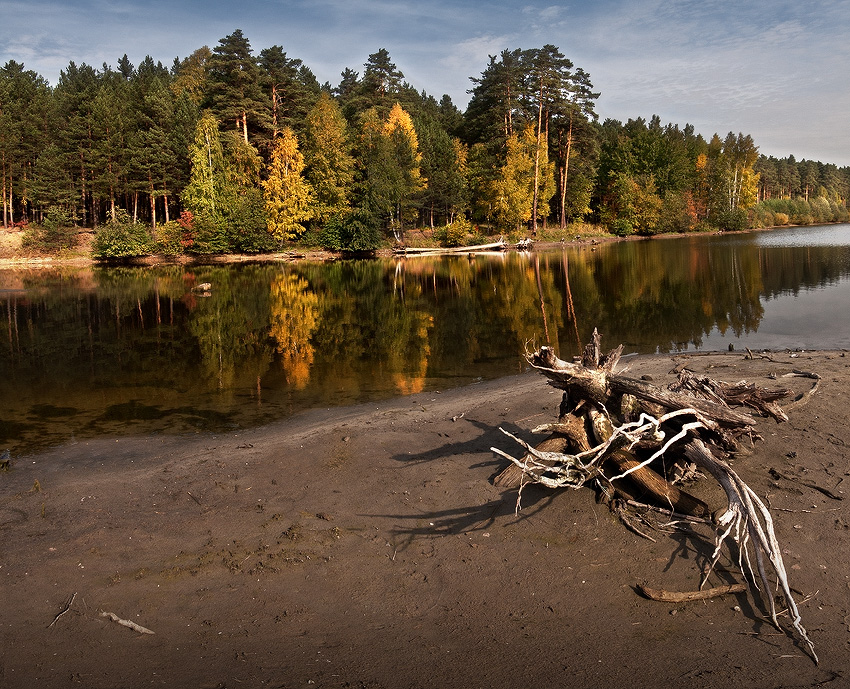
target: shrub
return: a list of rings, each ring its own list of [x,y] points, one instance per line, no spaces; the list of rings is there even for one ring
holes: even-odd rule
[[[193,215],[192,230],[192,245],[186,249],[195,254],[206,254],[225,253],[229,250],[229,246],[225,222],[220,216],[204,212]]]
[[[41,225],[29,225],[23,234],[21,244],[22,248],[42,252],[56,252],[74,247],[76,236],[71,220],[65,211],[57,207],[53,206],[48,209]]]
[[[739,231],[747,229],[748,220],[746,210],[739,208],[722,212],[718,214],[716,221],[719,228],[724,231]]]
[[[92,249],[93,256],[98,259],[125,258],[140,256],[149,254],[153,248],[151,238],[147,228],[139,223],[135,223],[126,211],[118,208],[115,219],[101,226],[96,230]]]
[[[453,222],[449,224],[445,227],[445,238],[441,242],[447,247],[456,247],[463,246],[466,242],[468,237],[472,232],[472,225],[465,217],[461,216]]]
[[[617,236],[625,237],[634,234],[634,229],[631,222],[624,218],[616,218],[611,225],[611,233]]]
[[[318,235],[319,244],[326,250],[337,251],[366,252],[375,250],[380,246],[382,238],[377,225],[371,215],[359,210],[336,213],[327,222]]]
[[[159,253],[170,256],[180,255],[184,253],[184,230],[178,221],[172,220],[159,226],[157,230],[157,236],[155,246],[155,250]]]
[[[274,238],[268,230],[267,219],[263,197],[260,189],[250,189],[238,198],[233,212],[229,213],[229,242],[231,250],[248,254],[253,254],[271,251],[278,246],[280,242]]]

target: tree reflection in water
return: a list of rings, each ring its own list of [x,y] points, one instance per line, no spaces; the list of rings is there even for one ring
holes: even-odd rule
[[[850,226],[840,226],[838,243],[760,243],[759,235],[697,236],[569,247],[550,252],[288,264],[73,268],[0,272],[0,309],[5,353],[0,359],[0,447],[18,454],[74,437],[156,431],[220,430],[261,423],[313,406],[333,406],[443,388],[523,371],[525,351],[548,341],[563,359],[574,356],[596,326],[611,346],[624,342],[627,352],[671,352],[729,341],[759,348],[759,328],[770,330],[765,310],[805,295],[814,305],[790,327],[802,334],[822,302],[831,326],[816,346],[837,347],[850,345],[848,317],[832,308],[831,290],[848,288],[850,271]],[[192,288],[204,281],[213,286],[207,295]]]

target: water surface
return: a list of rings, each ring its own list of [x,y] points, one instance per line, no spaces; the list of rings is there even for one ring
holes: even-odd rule
[[[850,348],[850,224],[731,235],[692,236],[563,248],[557,251],[465,257],[388,259],[310,263],[0,271],[0,450],[10,449],[14,457],[54,444],[96,435],[234,429],[281,418],[307,407],[342,405],[444,388],[523,371],[525,350],[549,343],[565,358],[577,353],[596,326],[610,347],[623,342],[626,351],[646,353],[706,349]],[[193,289],[205,281],[213,285],[209,293]]]

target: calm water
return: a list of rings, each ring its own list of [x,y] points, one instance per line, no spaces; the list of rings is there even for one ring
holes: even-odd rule
[[[564,358],[576,353],[597,326],[609,347],[624,342],[626,351],[643,353],[725,348],[850,348],[850,224],[726,236],[699,236],[578,247],[543,253],[486,256],[345,261],[323,264],[61,269],[0,272],[0,448],[18,456],[52,445],[95,435],[233,429],[277,419],[307,407],[340,405],[448,387],[523,371],[525,349],[550,342]],[[207,295],[192,289],[205,281],[213,286]]]

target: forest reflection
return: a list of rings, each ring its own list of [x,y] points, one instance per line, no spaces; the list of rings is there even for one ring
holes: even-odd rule
[[[764,316],[764,301],[845,281],[850,273],[850,246],[762,246],[750,239],[704,236],[567,247],[558,251],[451,257],[341,261],[324,263],[88,268],[0,272],[0,316],[5,332],[0,368],[0,448],[18,453],[80,437],[126,432],[220,430],[265,422],[308,407],[341,405],[436,389],[524,371],[526,349],[551,344],[564,358],[577,354],[595,326],[611,346],[623,342],[627,352],[665,352],[701,348],[709,332],[745,337],[757,331]],[[193,289],[205,281],[213,286],[208,294]]]

